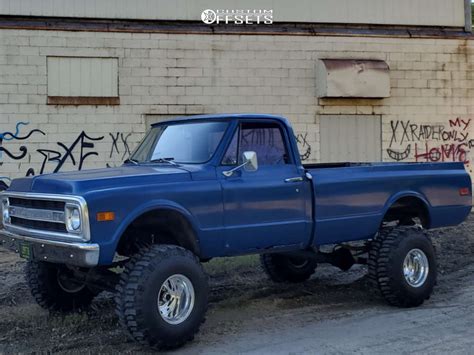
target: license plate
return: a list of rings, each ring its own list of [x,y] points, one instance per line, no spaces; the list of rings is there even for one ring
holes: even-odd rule
[[[32,256],[32,249],[30,244],[29,243],[21,242],[19,248],[19,253],[20,257],[27,259],[30,259]]]

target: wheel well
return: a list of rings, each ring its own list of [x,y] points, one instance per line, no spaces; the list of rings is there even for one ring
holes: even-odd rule
[[[383,223],[398,221],[400,225],[411,225],[415,223],[420,223],[424,228],[428,228],[430,224],[430,217],[428,209],[424,201],[417,197],[411,196],[407,196],[399,199],[393,203],[387,211],[383,219]],[[418,219],[419,221],[414,220]]]
[[[199,255],[200,251],[196,234],[191,224],[185,216],[177,211],[169,209],[157,209],[144,213],[137,218],[127,227],[120,240],[117,249],[117,253],[125,256],[129,256],[137,252],[140,247],[152,244],[171,244],[180,246],[193,252],[194,254]]]

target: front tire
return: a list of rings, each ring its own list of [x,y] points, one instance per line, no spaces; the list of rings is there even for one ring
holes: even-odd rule
[[[400,307],[415,307],[421,305],[432,293],[437,279],[437,269],[435,251],[427,232],[414,227],[398,227],[392,229],[382,230],[374,241],[369,252],[369,277],[376,283],[384,298],[389,304]]]
[[[126,266],[117,287],[116,308],[120,322],[134,340],[140,343],[160,349],[176,348],[193,339],[205,317],[208,301],[208,280],[198,259],[189,250],[173,245],[153,245],[142,250],[135,255]]]
[[[314,260],[303,258],[292,257],[281,254],[261,254],[260,259],[263,269],[272,281],[281,283],[284,282],[296,283],[308,280],[315,271],[317,264]]]
[[[74,278],[71,271],[64,265],[31,260],[27,262],[25,271],[26,275],[26,280],[30,288],[32,295],[40,306],[51,311],[68,312],[80,310],[89,306],[93,299],[98,293],[93,291],[84,283]]]

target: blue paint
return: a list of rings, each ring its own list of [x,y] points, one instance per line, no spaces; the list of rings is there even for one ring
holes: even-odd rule
[[[418,198],[425,205],[430,217],[429,228],[441,227],[451,225],[456,225],[462,222],[470,212],[472,196],[459,196],[459,189],[463,187],[471,188],[471,181],[462,163],[376,163],[368,165],[336,168],[308,169],[312,172],[315,195],[314,205],[316,218],[315,239],[317,245],[369,238],[376,233],[386,212],[398,199],[410,196]]]
[[[294,134],[287,120],[279,116],[232,114],[176,118],[175,123],[193,120],[228,120],[230,124],[212,158],[204,164],[143,164],[139,165],[125,164],[121,167],[44,175],[13,180],[10,191],[18,191],[78,195],[83,196],[88,203],[92,241],[100,245],[100,264],[109,264],[112,260],[120,237],[133,220],[145,212],[158,208],[172,209],[182,214],[194,229],[200,247],[199,256],[203,258],[261,252],[268,249],[295,250],[309,247],[371,238],[375,235],[388,208],[398,199],[405,196],[413,196],[423,201],[429,214],[429,228],[460,224],[471,210],[471,196],[459,196],[459,188],[471,187],[471,181],[462,163],[409,163],[337,164],[331,167],[323,164],[302,165]],[[273,121],[282,127],[288,148],[289,164],[262,166],[255,172],[239,171],[229,178],[221,173],[230,168],[219,165],[239,123],[251,121]],[[97,212],[114,210],[116,217],[114,221],[97,223],[95,219]],[[304,176],[309,171],[314,179],[287,183],[284,179]]]
[[[2,153],[4,152],[13,159],[17,160],[22,159],[26,156],[27,150],[25,146],[20,147],[21,154],[15,156],[9,151],[5,148],[1,146],[2,141],[21,140],[25,140],[29,138],[32,134],[36,133],[46,134],[42,130],[38,129],[34,129],[29,131],[25,136],[20,136],[20,127],[25,126],[29,124],[29,122],[21,122],[21,121],[16,124],[16,129],[15,133],[9,132],[0,133],[0,160],[2,157]],[[8,138],[5,136],[9,136]]]
[[[16,125],[16,132],[14,133],[8,132],[0,133],[0,139],[4,140],[5,141],[9,141],[15,139],[19,139],[20,128],[21,126],[25,126],[29,124],[28,122],[18,122]],[[11,138],[6,138],[7,135],[11,136],[9,137]]]

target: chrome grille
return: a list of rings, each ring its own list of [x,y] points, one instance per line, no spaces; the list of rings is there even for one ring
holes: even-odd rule
[[[6,191],[0,194],[0,202],[2,202],[3,207],[8,206],[9,221],[3,221],[5,230],[25,236],[32,236],[50,239],[65,240],[75,240],[86,241],[90,240],[89,219],[87,205],[84,199],[79,196],[47,194],[35,193],[23,193]],[[82,222],[79,230],[73,231],[66,227],[66,223],[68,212],[71,208],[75,208],[79,209]]]
[[[60,211],[64,211],[65,203],[64,201],[60,201],[33,199],[27,199],[12,197],[9,198],[10,206],[15,206],[27,208],[41,209],[50,210]]]
[[[60,224],[59,223],[42,221],[34,220],[30,220],[11,216],[11,224],[14,226],[19,226],[25,228],[35,229],[40,230],[67,233],[67,230],[64,223]]]
[[[24,198],[9,197],[9,211],[11,218],[11,225],[25,228],[66,233],[67,231],[65,224],[65,214],[64,210],[65,206],[65,201],[60,201],[33,199],[22,199]]]
[[[23,219],[41,221],[56,223],[64,223],[64,211],[58,210],[51,210],[31,208],[19,207],[15,205],[10,205],[9,211],[11,216]]]

